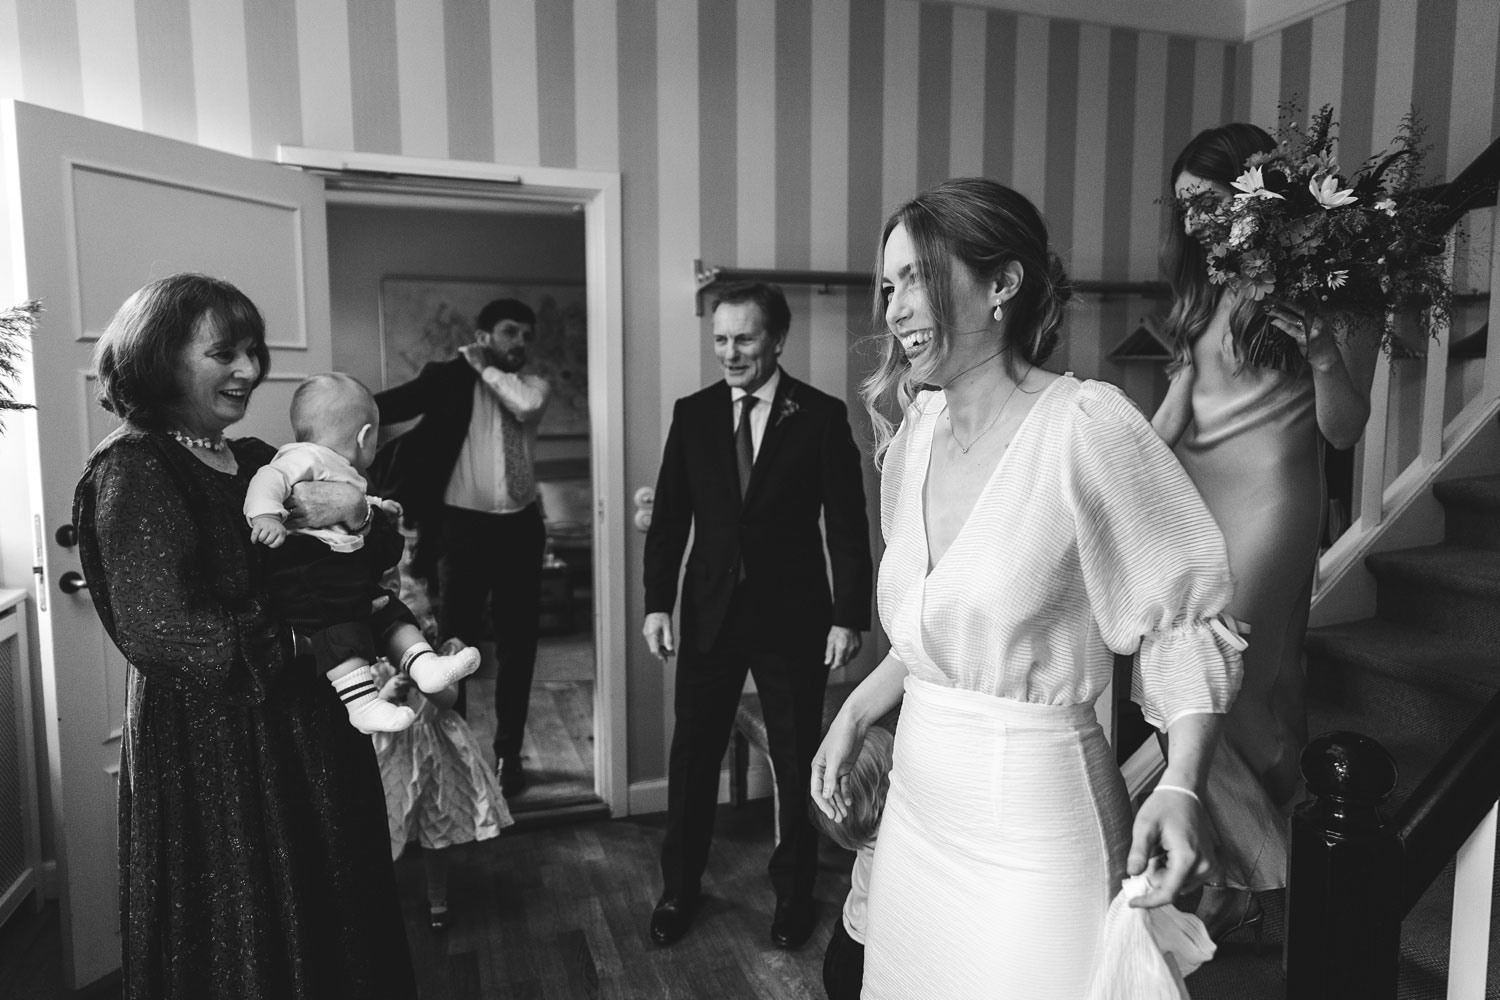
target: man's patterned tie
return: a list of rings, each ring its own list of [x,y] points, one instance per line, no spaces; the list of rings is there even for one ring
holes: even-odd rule
[[[499,408],[501,419],[502,450],[504,461],[504,479],[507,492],[514,503],[530,497],[535,488],[534,475],[525,451],[523,424],[503,406]]]

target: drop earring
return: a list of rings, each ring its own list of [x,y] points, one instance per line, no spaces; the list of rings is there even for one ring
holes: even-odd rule
[[[995,322],[1001,322],[1003,318],[1003,303],[996,303],[993,313]]]

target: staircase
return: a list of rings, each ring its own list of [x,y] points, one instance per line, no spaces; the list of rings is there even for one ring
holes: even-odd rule
[[[1445,512],[1445,537],[1441,544],[1369,555],[1365,563],[1377,580],[1377,612],[1372,619],[1310,630],[1307,643],[1311,733],[1352,728],[1376,739],[1397,758],[1401,776],[1388,804],[1393,812],[1500,686],[1500,475],[1435,483],[1433,491]],[[1438,1000],[1445,995],[1454,875],[1452,863],[1403,922],[1399,996],[1405,1000]],[[1491,948],[1488,997],[1500,997],[1500,948]]]
[[[1375,738],[1397,759],[1401,774],[1384,813],[1389,817],[1500,686],[1500,475],[1440,482],[1433,489],[1445,512],[1445,536],[1442,544],[1369,555],[1364,561],[1377,582],[1376,618],[1311,629],[1307,641],[1310,734],[1349,729]],[[1228,938],[1216,959],[1187,981],[1194,997],[1203,1000],[1282,997],[1285,987],[1281,972],[1283,906],[1275,893],[1263,895],[1267,911],[1264,949],[1258,954],[1250,934]],[[1452,862],[1403,921],[1399,990],[1400,1000],[1441,1000],[1445,997],[1454,873]],[[1487,997],[1500,998],[1500,948],[1490,949]],[[1500,907],[1492,918],[1491,941],[1500,943]],[[1500,881],[1492,888],[1500,901]]]

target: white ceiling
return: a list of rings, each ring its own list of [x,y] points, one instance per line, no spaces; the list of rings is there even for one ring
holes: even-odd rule
[[[1244,40],[1249,40],[1342,5],[1350,0],[1245,0],[1246,15]]]
[[[1249,40],[1348,1],[1344,0],[958,0],[969,5],[1124,27],[1240,42]]]

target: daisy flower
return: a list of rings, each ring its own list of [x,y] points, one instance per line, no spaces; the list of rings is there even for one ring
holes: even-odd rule
[[[1317,201],[1325,210],[1342,207],[1356,202],[1359,198],[1349,189],[1338,190],[1338,176],[1331,174],[1322,176],[1321,184],[1317,176],[1309,180],[1309,189]]]
[[[1265,188],[1262,170],[1259,166],[1251,166],[1231,184],[1239,193],[1235,197],[1240,199],[1253,198],[1262,198],[1284,200],[1282,195],[1270,191]]]

